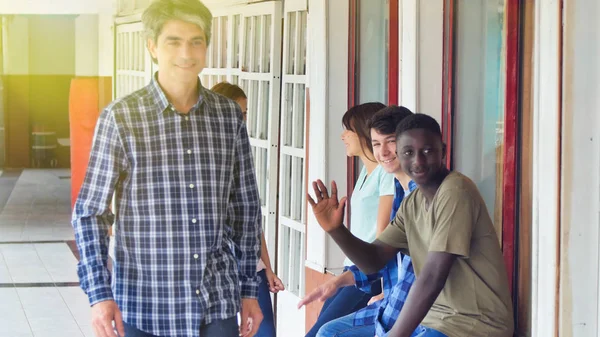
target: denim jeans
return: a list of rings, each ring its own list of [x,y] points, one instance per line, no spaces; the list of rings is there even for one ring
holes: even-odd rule
[[[258,274],[261,280],[259,286],[258,302],[263,315],[263,320],[259,327],[255,337],[276,337],[275,330],[273,310],[270,294],[269,286],[268,281],[266,276],[266,272],[263,268]]]
[[[239,334],[237,321],[237,317],[233,317],[228,319],[222,320],[217,320],[210,323],[201,326],[199,336],[202,337],[210,337],[214,336],[225,337],[239,337]],[[144,332],[129,324],[124,323],[125,327],[125,337],[157,337],[157,336]]]
[[[372,293],[368,294],[363,292],[354,286],[349,286],[339,289],[335,295],[325,301],[316,323],[306,335],[306,337],[315,337],[320,328],[325,324],[331,321],[355,312],[367,306],[369,300],[373,297],[381,293],[381,282],[374,282],[372,285]]]
[[[334,320],[322,326],[318,332],[317,337],[371,337],[375,335],[375,324],[365,325],[354,325],[354,313]],[[420,324],[410,337],[448,337],[436,330],[421,325]]]
[[[321,327],[318,331],[317,337],[373,337],[375,334],[375,324],[365,325],[360,325],[354,326],[354,313],[336,319],[327,323]]]

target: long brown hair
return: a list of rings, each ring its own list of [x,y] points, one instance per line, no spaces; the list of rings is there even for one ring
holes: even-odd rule
[[[355,132],[359,138],[361,149],[367,158],[372,161],[376,162],[375,158],[370,158],[367,151],[365,151],[365,146],[371,154],[374,153],[370,139],[370,134],[369,121],[376,112],[386,107],[384,104],[377,102],[370,102],[357,105],[349,109],[344,115],[342,119],[342,123],[345,129]]]

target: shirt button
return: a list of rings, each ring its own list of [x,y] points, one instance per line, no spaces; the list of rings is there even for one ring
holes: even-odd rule
[[[194,223],[194,225],[197,221],[197,219],[192,219],[192,223]]]
[[[185,121],[189,121],[189,117],[186,116],[185,119]]]
[[[189,186],[191,190],[192,189],[194,188],[194,184],[190,184]]]
[[[194,259],[198,259],[199,257],[199,255],[197,254],[195,254],[193,255]]]
[[[192,154],[192,150],[187,150],[188,155],[189,154]]]
[[[199,295],[200,294],[200,290],[196,290],[196,294]]]

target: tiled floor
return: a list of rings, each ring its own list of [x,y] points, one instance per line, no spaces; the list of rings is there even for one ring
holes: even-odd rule
[[[79,287],[76,271],[77,260],[66,242],[74,239],[70,221],[70,172],[66,170],[25,170],[18,177],[0,214],[0,337],[94,337],[90,325],[90,309],[85,295]]]

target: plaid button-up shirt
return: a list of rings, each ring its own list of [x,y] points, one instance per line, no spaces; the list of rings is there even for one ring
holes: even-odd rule
[[[97,123],[88,169],[73,214],[73,224],[81,259],[77,267],[82,289],[86,292],[91,304],[114,298],[122,311],[124,320],[142,330],[160,336],[198,336],[201,325],[216,320],[234,317],[239,310],[241,297],[256,298],[258,293],[257,263],[259,258],[261,225],[260,204],[249,140],[240,110],[236,103],[199,86],[199,99],[188,114],[178,114],[166,98],[155,77],[148,86],[109,105],[102,113]],[[117,208],[115,222],[115,256],[112,279],[106,266],[108,255],[107,225],[101,219],[107,214],[113,193],[116,192]]]
[[[356,312],[354,316],[354,326],[375,324],[376,337],[385,337],[394,325],[407,298],[410,289],[416,278],[410,257],[399,253],[397,257],[401,259],[401,264],[398,263],[398,259],[392,260],[381,270],[377,273],[369,275],[365,275],[355,266],[351,266],[350,269],[353,273],[357,287],[365,292],[370,292],[372,282],[378,282],[383,278],[383,286],[384,298]],[[398,180],[395,179],[395,193],[391,218],[393,219],[404,197],[404,191]],[[409,184],[409,191],[413,191],[417,186],[412,180]]]

